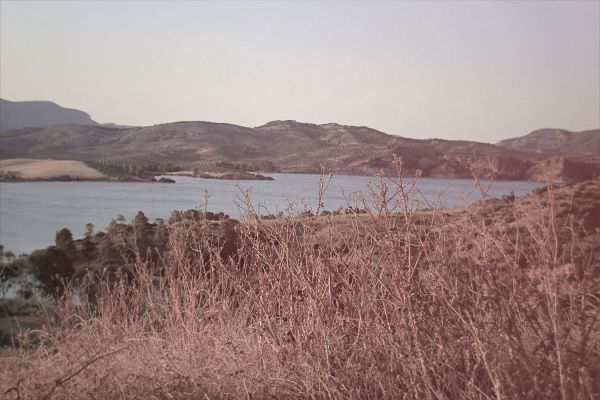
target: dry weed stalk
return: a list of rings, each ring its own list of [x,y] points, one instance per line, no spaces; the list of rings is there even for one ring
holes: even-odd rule
[[[397,158],[395,179],[380,179],[370,189],[370,199],[358,198],[367,213],[322,217],[290,208],[277,220],[263,220],[246,194],[240,195],[240,205],[248,213],[236,228],[236,253],[224,256],[217,225],[199,217],[170,226],[170,254],[159,268],[149,266],[148,258],[137,255],[126,269],[127,273],[102,284],[97,304],[74,309],[68,303],[62,308],[60,323],[49,327],[50,343],[36,348],[14,350],[0,376],[3,387],[17,386],[22,397],[42,397],[51,387],[56,397],[87,398],[407,398],[452,399],[571,398],[590,399],[599,394],[600,359],[598,331],[598,278],[595,274],[597,237],[583,231],[570,215],[556,215],[555,189],[549,188],[546,196],[500,202],[487,199],[485,185],[477,178],[483,199],[476,206],[451,212],[435,207],[424,213],[413,208],[427,202],[418,191],[418,179],[403,178],[401,161]],[[126,345],[127,350],[96,362],[55,388],[52,382],[64,374],[68,366],[101,349]],[[321,210],[326,181],[321,180],[317,210]],[[582,236],[593,239],[592,248],[577,242]]]

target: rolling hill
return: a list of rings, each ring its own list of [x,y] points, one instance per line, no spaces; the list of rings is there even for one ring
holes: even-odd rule
[[[541,129],[532,132],[524,136],[500,141],[497,145],[501,147],[523,151],[540,153],[565,154],[600,155],[600,129],[577,132],[559,129]]]
[[[600,130],[573,132],[557,129],[542,129],[518,138],[504,140],[495,145],[465,141],[455,141],[436,139],[419,140],[390,135],[364,126],[351,126],[334,123],[322,124],[303,123],[291,120],[274,121],[253,128],[224,123],[193,121],[176,122],[144,127],[125,127],[112,124],[99,124],[83,111],[63,108],[52,102],[14,102],[0,100],[0,159],[26,158],[82,161],[112,177],[139,177],[157,172],[189,170],[212,173],[222,173],[234,170],[253,170],[314,173],[320,171],[322,164],[329,171],[338,173],[372,175],[382,170],[393,173],[391,163],[394,155],[401,156],[405,173],[414,174],[419,169],[424,176],[462,178],[471,177],[473,166],[481,173],[498,179],[531,180],[553,179],[569,181],[589,178],[600,171]]]
[[[394,153],[402,157],[405,173],[412,174],[421,169],[424,176],[460,178],[472,176],[471,167],[476,166],[478,170],[497,179],[544,179],[550,174],[552,179],[567,180],[585,179],[600,172],[599,152],[588,146],[594,154],[561,153],[551,150],[544,152],[522,151],[509,146],[508,142],[498,146],[473,142],[435,139],[419,140],[389,135],[371,128],[336,124],[312,124],[288,121],[275,121],[253,128],[223,123],[191,121],[121,129],[95,125],[65,125],[14,129],[0,133],[0,158],[42,158],[83,161],[109,175],[125,170],[131,173],[150,166],[162,165],[162,170],[194,169],[204,171],[221,172],[239,168],[265,170],[255,165],[270,165],[270,168],[284,172],[319,172],[321,164],[325,164],[327,170],[337,173],[373,175],[383,169],[389,171]],[[599,131],[586,134],[591,142],[598,140]]]

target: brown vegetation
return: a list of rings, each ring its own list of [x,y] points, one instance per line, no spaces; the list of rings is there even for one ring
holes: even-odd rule
[[[372,186],[373,203],[365,202],[366,214],[345,216],[342,229],[334,216],[314,217],[292,210],[276,221],[262,221],[246,200],[247,218],[236,226],[235,252],[222,253],[223,242],[215,239],[214,225],[203,217],[183,219],[169,226],[169,252],[162,260],[139,251],[127,259],[126,273],[100,280],[96,301],[75,307],[68,300],[49,315],[44,331],[21,333],[19,347],[5,352],[0,370],[0,389],[10,398],[318,398],[507,399],[511,398],[590,399],[600,395],[600,338],[598,334],[600,266],[599,179],[560,189],[547,188],[524,198],[487,199],[482,185],[482,201],[466,209],[450,213],[440,208],[415,213],[407,200],[418,193],[416,182],[399,179],[394,187],[383,184]]]

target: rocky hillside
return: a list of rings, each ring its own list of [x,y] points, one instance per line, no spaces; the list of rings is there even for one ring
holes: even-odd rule
[[[52,102],[46,101],[32,101],[16,102],[0,99],[0,131],[29,127],[40,127],[54,125],[74,124],[87,125],[98,125],[98,123],[91,119],[90,115],[82,111],[74,109],[64,108]]]
[[[292,172],[319,172],[321,164],[325,164],[328,171],[339,173],[372,175],[383,169],[389,169],[394,154],[402,156],[405,172],[411,174],[420,169],[424,176],[461,178],[472,176],[472,167],[497,179],[512,179],[516,180],[541,179],[549,166],[552,170],[552,179],[565,180],[587,179],[600,171],[599,151],[590,156],[563,154],[556,160],[556,153],[534,153],[481,143],[435,139],[419,140],[390,135],[367,127],[349,126],[332,123],[318,125],[287,120],[272,122],[253,128],[221,123],[199,122],[179,122],[143,127],[121,129],[90,125],[69,125],[11,130],[1,133],[0,158],[52,158],[84,161],[110,175],[112,167],[133,170],[153,165],[162,165],[167,170],[190,170],[222,173],[231,169]]]
[[[600,129],[577,132],[573,132],[560,129],[539,129],[519,138],[507,139],[496,144],[501,147],[523,151],[541,153],[562,154],[579,154],[600,155]]]

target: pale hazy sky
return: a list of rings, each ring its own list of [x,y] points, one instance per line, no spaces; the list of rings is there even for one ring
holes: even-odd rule
[[[96,121],[138,125],[185,120],[204,120],[256,126],[279,118],[318,123],[332,122],[368,126],[393,134],[417,138],[439,137],[493,142],[544,127],[580,130],[600,127],[600,1],[342,2],[83,2],[21,2],[0,0],[0,97],[10,100],[49,100],[88,112]]]

